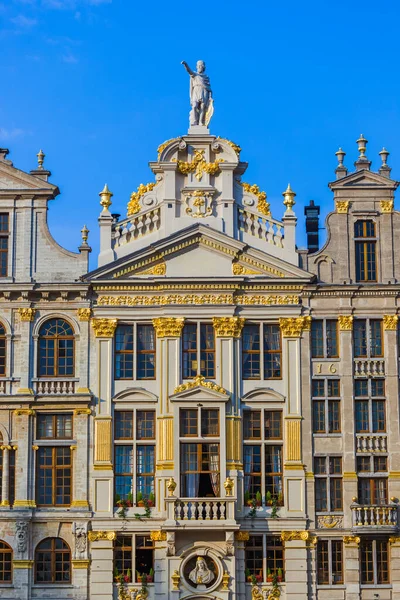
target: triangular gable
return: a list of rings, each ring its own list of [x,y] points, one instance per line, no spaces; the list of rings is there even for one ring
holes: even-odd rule
[[[362,187],[374,187],[378,189],[388,189],[393,190],[397,188],[400,182],[388,178],[378,173],[364,169],[350,174],[329,184],[330,189],[333,190]]]
[[[5,162],[0,161],[0,191],[23,190],[32,190],[44,192],[54,197],[59,193],[58,187],[40,178],[20,170]]]
[[[86,278],[92,280],[124,280],[151,276],[160,277],[194,277],[209,276],[214,277],[259,276],[277,279],[292,278],[309,279],[310,274],[299,268],[265,252],[249,247],[244,243],[206,226],[195,224],[147,247],[134,252],[89,273]]]

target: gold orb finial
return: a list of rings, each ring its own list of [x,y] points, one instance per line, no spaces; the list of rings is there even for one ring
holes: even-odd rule
[[[106,183],[103,189],[99,194],[100,198],[101,198],[100,203],[103,207],[103,211],[107,211],[109,207],[112,203],[111,200],[111,196],[112,198],[113,194],[109,189],[107,184]]]
[[[38,161],[38,167],[39,169],[43,169],[43,166],[45,155],[42,149],[40,149],[37,155]]]
[[[81,231],[82,239],[83,243],[85,244],[87,243],[89,231],[86,225],[84,225]]]
[[[292,189],[289,182],[286,190],[283,193],[284,200],[283,202],[287,209],[288,210],[292,210],[293,207],[295,203],[294,196],[295,198],[296,194]]]

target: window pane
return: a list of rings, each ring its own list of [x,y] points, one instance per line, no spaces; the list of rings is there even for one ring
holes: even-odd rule
[[[215,378],[215,339],[214,328],[212,324],[201,324],[200,327],[200,374],[208,378]]]
[[[115,425],[115,439],[133,439],[133,411],[117,411],[114,413]]]
[[[328,379],[328,397],[339,397],[340,395],[340,380],[336,379]]]
[[[198,437],[198,426],[197,422],[198,416],[198,409],[180,409],[180,435],[188,437]]]
[[[360,319],[356,319],[353,323],[354,347],[354,357],[367,357],[367,347],[366,320]]]
[[[312,396],[315,397],[324,397],[325,395],[325,380],[323,379],[313,379],[312,382]]]
[[[207,436],[219,436],[219,409],[201,409],[201,435],[206,437]]]
[[[370,351],[371,357],[379,357],[383,356],[382,328],[382,320],[370,320]]]
[[[371,395],[372,397],[383,396],[385,395],[385,380],[383,379],[371,379]]]
[[[257,499],[258,496],[261,504],[261,497],[262,493],[261,486],[262,485],[261,478],[261,445],[256,446],[244,445],[244,478],[245,504],[247,504],[251,501]]]
[[[155,411],[137,411],[136,415],[137,423],[137,440],[146,439],[155,439]]]
[[[142,499],[148,499],[154,502],[154,483],[155,461],[154,446],[146,445],[148,446],[137,446],[137,474],[136,481],[137,503]]]
[[[243,329],[242,338],[242,357],[243,379],[260,379],[260,330],[259,325],[245,325]]]
[[[356,379],[354,382],[354,388],[355,396],[358,397],[364,396],[368,396],[368,380],[366,379]]]
[[[155,333],[152,325],[137,325],[137,379],[153,379],[155,376]]]
[[[372,400],[372,417],[373,433],[386,432],[385,409],[385,400]]]
[[[358,400],[355,402],[356,420],[356,433],[362,433],[369,432],[369,418],[368,405],[368,401],[362,401]]]
[[[115,379],[133,379],[133,326],[129,325],[119,325],[116,330],[115,337]]]
[[[115,446],[114,453],[115,451],[115,501],[131,499],[132,493],[133,454],[133,450],[132,446],[124,445]]]
[[[182,371],[184,379],[193,378],[197,375],[198,371],[197,356],[197,324],[186,324],[183,329],[182,342]]]
[[[244,411],[244,439],[261,439],[261,411]]]
[[[313,433],[325,433],[325,401],[317,401],[313,400]]]
[[[324,341],[323,330],[323,320],[315,320],[313,319],[311,323],[311,350],[312,358],[320,358],[324,356],[324,351],[323,353],[324,346],[323,339]]]
[[[270,493],[272,497],[276,497],[281,504],[283,498],[282,477],[282,446],[270,445],[265,446],[265,488],[266,494]]]
[[[366,541],[362,540],[360,545],[361,561],[361,583],[364,584],[374,583],[373,553],[373,541]]]
[[[255,576],[258,582],[264,581],[263,568],[263,540],[262,536],[255,536],[251,535],[245,546],[245,565],[246,581],[251,583],[251,576]]]
[[[284,557],[284,552],[282,542],[280,537],[267,535],[266,539],[267,551],[267,575],[278,576],[281,572],[283,581]]]
[[[343,579],[343,541],[331,541],[332,557],[332,584],[342,584],[344,580]]]
[[[282,439],[282,411],[265,411],[265,439]]]
[[[281,378],[281,334],[279,325],[264,325],[264,379],[276,379]]]
[[[315,497],[316,511],[319,512],[323,511],[327,511],[327,479],[319,477],[315,479]]]
[[[388,545],[387,541],[381,540],[377,540],[376,542],[377,576],[377,584],[384,584],[389,583],[388,549]]]
[[[328,541],[318,541],[317,546],[317,579],[318,585],[330,585],[329,576],[329,562]]]
[[[331,433],[340,433],[341,431],[340,403],[339,401],[328,400],[328,432]]]
[[[337,320],[326,320],[326,349],[327,355],[326,353],[327,358],[336,357],[338,356],[338,350],[337,327]]]

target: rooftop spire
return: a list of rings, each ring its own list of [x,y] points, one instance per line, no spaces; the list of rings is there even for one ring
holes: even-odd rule
[[[388,164],[387,166],[387,160],[390,153],[383,147],[379,154],[381,158],[382,162],[382,164],[379,170],[379,173],[384,176],[390,178],[391,168]]]
[[[106,183],[103,189],[99,194],[100,198],[101,198],[100,203],[103,207],[103,212],[108,210],[111,204],[112,204],[111,199],[113,195],[113,194],[109,189],[107,184]]]
[[[38,169],[41,170],[43,169],[43,166],[45,155],[42,150],[43,149],[40,149],[37,155],[38,161]]]
[[[336,178],[339,179],[346,176],[348,171],[347,170],[343,163],[346,154],[340,146],[338,150],[335,154],[336,156],[338,161],[338,165],[335,171],[336,175]]]
[[[369,161],[366,155],[366,147],[368,140],[361,134],[359,139],[357,141],[358,148],[359,152],[359,156],[356,162],[355,161],[355,166],[357,171],[364,169],[369,170],[371,165],[371,161]]]

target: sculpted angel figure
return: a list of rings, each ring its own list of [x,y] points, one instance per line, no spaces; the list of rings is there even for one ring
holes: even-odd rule
[[[189,116],[190,120],[190,125],[197,125],[208,126],[208,125],[213,113],[213,105],[212,92],[210,84],[210,80],[208,76],[205,72],[206,66],[204,61],[199,60],[196,65],[197,72],[192,71],[186,62],[182,60],[182,63],[190,76],[190,101],[192,109]]]
[[[207,563],[203,557],[197,557],[196,567],[189,573],[189,578],[193,583],[201,585],[202,584],[208,584],[212,582],[215,577],[214,573],[207,567]]]

